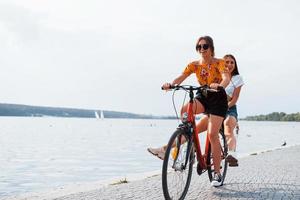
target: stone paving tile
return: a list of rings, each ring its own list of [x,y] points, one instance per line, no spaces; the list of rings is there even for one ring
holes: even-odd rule
[[[211,200],[218,199],[228,199],[232,200],[237,199],[271,199],[275,200],[290,199],[300,200],[300,145],[292,147],[274,150],[243,158],[239,160],[239,167],[228,167],[227,175],[223,186],[216,188],[210,186],[207,174],[206,172],[199,177],[194,169],[191,184],[186,199],[192,200],[207,199]],[[100,189],[87,192],[78,193],[57,198],[55,200],[110,200],[139,199],[164,199],[163,196],[161,182],[161,175],[119,185],[112,185],[100,188]]]

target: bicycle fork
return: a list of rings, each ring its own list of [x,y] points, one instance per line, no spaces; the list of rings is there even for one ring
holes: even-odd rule
[[[185,134],[178,137],[177,138],[175,144],[175,148],[171,156],[173,157],[173,163],[172,168],[176,170],[181,170],[179,171],[185,170],[190,158],[190,162],[194,162],[194,157],[191,157],[195,154],[192,154],[194,150],[193,146],[192,137],[192,129],[190,124],[186,123],[179,125],[180,130],[181,129],[184,130]],[[179,155],[184,155],[185,160],[178,160]],[[183,147],[185,142],[187,146],[186,148]],[[187,138],[184,140],[182,139]]]

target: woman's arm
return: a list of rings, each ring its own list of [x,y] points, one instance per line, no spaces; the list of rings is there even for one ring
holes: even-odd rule
[[[220,86],[224,88],[226,88],[230,81],[230,78],[229,73],[226,72],[221,74],[222,78],[222,80],[219,84],[217,83],[212,83],[210,84],[210,88],[214,89],[218,89],[219,85]]]
[[[179,85],[190,75],[182,74],[175,79],[174,80],[171,85],[175,86],[173,85]]]
[[[236,103],[238,100],[241,89],[242,86],[240,86],[236,88],[235,87],[232,98],[231,99],[228,103],[228,106],[229,108],[236,104]]]
[[[186,79],[189,75],[182,73],[184,74],[182,74],[176,78],[174,79],[172,83],[166,83],[162,86],[164,90],[170,89],[170,86],[179,85]]]
[[[229,73],[225,72],[227,73],[222,73],[221,76],[222,76],[222,80],[220,84],[219,85],[219,86],[223,86],[221,87],[226,88],[228,85],[230,81],[230,78]]]

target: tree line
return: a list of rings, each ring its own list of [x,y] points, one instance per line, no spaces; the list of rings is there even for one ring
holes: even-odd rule
[[[283,112],[274,112],[266,115],[248,116],[242,120],[257,121],[295,121],[300,122],[300,112],[295,113],[287,114]]]

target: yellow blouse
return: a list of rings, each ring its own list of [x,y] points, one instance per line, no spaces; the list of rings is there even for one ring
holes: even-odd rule
[[[225,73],[228,72],[227,67],[226,69],[224,60],[220,59],[216,59],[218,60],[212,63],[213,64],[209,64],[203,65],[205,64],[200,64],[198,63],[200,62],[196,61],[189,63],[183,72],[185,74],[189,76],[190,74],[195,73],[198,81],[200,85],[209,85],[212,83],[219,83],[223,80],[222,79],[221,73]]]

